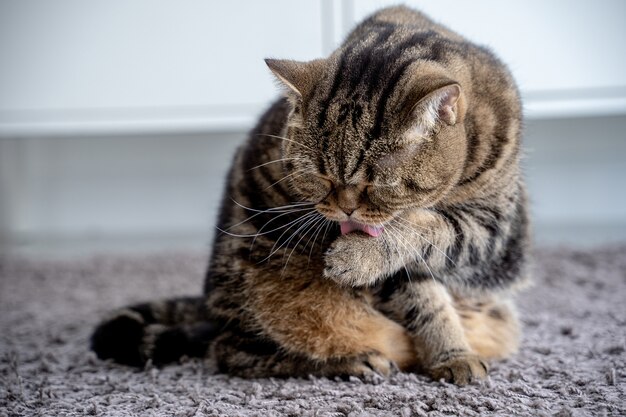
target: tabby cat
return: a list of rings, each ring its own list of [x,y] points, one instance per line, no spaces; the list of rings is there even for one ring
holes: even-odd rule
[[[286,93],[268,109],[237,153],[228,177],[203,296],[128,306],[99,325],[91,339],[97,356],[136,366],[172,362],[184,355],[213,358],[222,372],[247,377],[324,375],[333,376],[388,374],[393,370],[418,371],[462,385],[487,376],[487,360],[511,355],[518,345],[518,324],[511,300],[512,290],[525,279],[529,236],[525,187],[520,171],[521,104],[514,81],[504,65],[488,50],[476,45],[405,6],[380,10],[356,27],[340,48],[327,58],[304,62],[271,59],[265,60]]]

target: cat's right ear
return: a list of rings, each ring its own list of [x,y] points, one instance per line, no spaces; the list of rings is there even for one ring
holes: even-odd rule
[[[277,79],[286,89],[287,95],[297,99],[306,99],[323,74],[324,60],[320,59],[304,62],[289,60],[265,59],[266,63]]]
[[[431,92],[421,99],[412,107],[411,116],[417,123],[416,124],[421,130],[430,131],[437,123],[442,122],[450,126],[463,121],[466,109],[464,95],[459,84],[452,83],[438,88]]]

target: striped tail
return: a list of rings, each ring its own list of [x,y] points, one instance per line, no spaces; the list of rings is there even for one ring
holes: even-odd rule
[[[111,359],[122,364],[143,367],[150,359],[154,365],[161,365],[179,360],[182,356],[197,357],[206,357],[209,342],[216,336],[219,329],[216,323],[209,321],[204,297],[186,297],[134,305],[114,311],[110,317],[99,324],[91,336],[91,348],[100,359]]]

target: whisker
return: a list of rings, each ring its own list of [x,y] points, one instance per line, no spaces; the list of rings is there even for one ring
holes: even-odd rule
[[[275,214],[282,213],[271,220],[273,220],[282,216],[285,215],[308,210],[312,210],[315,208],[306,208],[287,210],[276,211],[272,212],[273,211],[261,211],[233,225],[229,226],[226,230],[230,230],[237,226],[247,222],[260,215],[265,214]]]
[[[286,225],[282,225],[274,229],[261,233],[262,228],[269,223],[275,220],[279,217],[301,211],[313,211],[315,208],[306,208],[308,209],[293,210],[295,211],[287,212],[283,213],[270,220],[260,229],[256,233],[246,234],[240,234],[229,232],[228,229],[223,229],[216,225],[217,230],[230,236],[237,237],[245,238],[256,237],[268,234],[286,227],[289,223]],[[228,228],[230,229],[238,225],[234,225]],[[261,214],[260,212],[256,215]],[[247,218],[244,222],[248,220]]]
[[[317,216],[313,215],[296,230],[290,237],[287,241],[286,244],[286,248],[295,236],[296,237],[301,231],[304,232],[304,235],[300,237],[300,238],[292,250],[292,252],[306,234],[306,232],[311,224],[317,220]]]
[[[279,249],[284,248],[288,250],[288,247],[290,243],[298,234],[302,230],[306,228],[311,222],[315,220],[316,216],[314,215],[317,213],[312,213],[312,215],[307,219],[306,220],[302,219],[302,224],[300,224],[296,230],[276,249],[276,251],[281,250]],[[286,253],[283,253],[283,260],[285,257]],[[292,251],[293,253],[293,248]],[[283,271],[284,273],[284,268]]]
[[[282,271],[281,275],[284,274],[291,256],[302,240],[307,234],[315,225],[320,220],[313,215],[313,218],[303,225],[304,229],[300,238],[293,247],[286,261]],[[296,235],[298,232],[297,230],[292,237]]]
[[[396,237],[400,243],[404,246],[405,250],[409,253],[414,253],[419,259],[419,261],[423,262],[425,266],[430,274],[433,281],[437,281],[436,280],[432,271],[425,260],[419,252],[407,239],[403,237],[400,230],[391,225],[389,225],[392,229],[396,231]],[[406,269],[406,265],[403,266],[408,275],[408,270]],[[408,246],[412,247],[412,251],[410,250]]]
[[[256,236],[262,235],[260,232],[270,223],[276,220],[280,217],[291,214],[295,212],[308,211],[312,211],[316,209],[312,208],[306,208],[304,209],[298,209],[288,212],[281,214],[269,220],[258,230],[259,234]],[[301,216],[297,218],[268,232],[264,232],[263,235],[268,234],[281,229],[288,226],[293,223],[297,221]],[[254,246],[257,237],[255,236],[251,244],[250,249]]]
[[[416,231],[414,231],[419,238],[425,241],[431,245],[447,259],[455,265],[457,264],[442,250],[432,242],[423,236],[423,235]],[[405,219],[399,217],[395,219],[407,222],[408,224],[404,224],[397,223],[396,225],[400,227],[400,226],[406,229],[409,229],[414,226],[419,227],[421,226],[412,223]]]
[[[389,242],[389,244],[393,244],[393,246],[395,246],[396,251],[399,251],[399,246],[400,242],[400,238],[398,235],[397,237],[398,233],[396,230],[395,232],[393,228],[391,229],[386,229],[385,232],[385,238],[387,238],[387,236],[392,237],[394,241],[392,242],[387,239],[385,240]],[[408,270],[404,264],[403,267],[407,275],[409,282],[411,282],[411,276]],[[408,252],[408,250],[405,245],[404,247],[406,251],[407,250]]]
[[[230,198],[234,203],[240,207],[250,211],[262,213],[271,212],[281,212],[279,211],[294,207],[299,207],[307,205],[312,205],[317,204],[312,202],[298,202],[287,205],[274,207],[269,208],[265,210],[260,210],[248,207],[238,202],[232,198]]]
[[[274,186],[288,178],[297,174],[299,175],[293,178],[296,178],[314,172],[312,169],[301,169],[286,175],[285,176],[266,187],[264,190],[266,190]]]
[[[313,149],[299,142],[292,140],[292,139],[280,136],[268,134],[263,134],[259,133],[261,134],[257,134],[257,136],[263,136],[278,139],[286,141],[291,142],[298,145],[310,150],[313,151]]]
[[[428,227],[414,223],[403,217],[399,216],[397,217],[394,218],[394,219],[403,221],[404,222],[414,227],[419,228],[428,232],[432,231]]]
[[[312,205],[316,203],[308,202],[299,202],[286,205],[282,206],[273,207],[263,210],[254,209],[246,206],[240,203],[231,197],[230,200],[243,209],[257,213],[233,225],[229,226],[226,230],[229,230],[250,220],[261,214],[283,213],[284,212],[288,213],[293,212],[294,208],[302,207],[308,205]]]
[[[300,222],[302,222],[310,216],[314,216],[316,212],[312,211],[303,215],[296,220],[289,228],[286,228],[276,240],[274,244],[270,250],[270,253],[263,259],[259,263],[263,262],[270,259],[273,255],[283,247],[289,240],[280,244],[278,247],[276,247],[279,243],[286,232],[293,227],[294,227]]]
[[[408,281],[411,283],[412,282],[410,273],[409,272],[409,271],[406,266],[403,266],[404,269],[407,275]]]
[[[330,227],[331,226],[335,223],[329,219],[325,227],[323,236],[322,237],[322,242],[324,242],[328,231]]]
[[[303,158],[293,157],[289,158],[283,158],[275,160],[270,161],[256,166],[249,169],[245,172],[249,172],[262,167],[265,166],[275,163],[277,163],[290,160],[304,160]]]
[[[315,227],[317,227],[310,250],[309,249],[308,263],[310,263],[313,250],[315,246],[315,243],[319,234],[324,226],[329,220],[323,216],[321,216],[317,223],[316,222]],[[311,238],[310,237],[305,246],[305,250],[311,239]]]
[[[430,274],[432,279],[436,282],[436,280],[432,271],[423,257],[415,247],[407,240],[401,235],[401,231],[389,223],[388,226],[392,228],[392,230],[395,230],[398,235],[398,237],[402,239],[404,241],[403,245],[404,245],[407,252],[411,253],[411,251],[406,245],[410,246],[413,250],[412,252],[418,257],[421,262],[423,262],[425,267],[426,267]]]

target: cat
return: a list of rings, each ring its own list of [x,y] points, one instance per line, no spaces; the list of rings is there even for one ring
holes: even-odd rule
[[[488,49],[475,45],[417,11],[401,6],[380,10],[358,25],[331,56],[307,62],[269,59],[265,60],[285,94],[267,110],[235,157],[228,176],[204,288],[204,295],[136,305],[120,309],[97,327],[90,342],[98,356],[131,365],[164,364],[185,355],[214,358],[220,371],[244,377],[352,376],[387,375],[396,370],[420,372],[461,385],[487,377],[489,360],[507,357],[518,349],[519,326],[512,300],[513,291],[526,280],[529,255],[529,225],[525,187],[519,164],[522,118],[519,94],[510,72]]]

